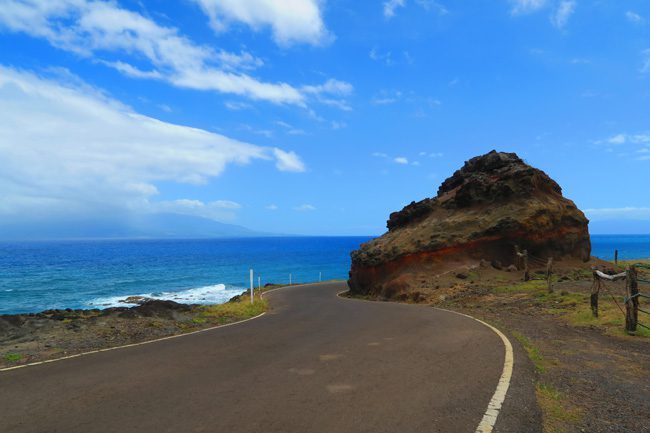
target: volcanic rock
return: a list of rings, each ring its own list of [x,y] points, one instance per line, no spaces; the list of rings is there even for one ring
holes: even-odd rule
[[[353,293],[379,295],[389,298],[414,287],[410,276],[416,273],[434,276],[441,272],[471,267],[486,261],[506,267],[515,263],[515,248],[527,251],[532,260],[572,258],[589,261],[591,249],[587,219],[572,201],[562,196],[562,188],[544,172],[527,164],[514,153],[491,152],[468,161],[439,187],[436,197],[410,203],[400,211],[391,214],[387,223],[388,233],[363,245],[353,253],[349,284]]]

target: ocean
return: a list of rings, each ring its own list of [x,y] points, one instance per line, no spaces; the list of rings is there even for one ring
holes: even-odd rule
[[[187,303],[223,303],[249,286],[249,269],[254,269],[256,288],[259,276],[262,285],[269,283],[288,283],[290,273],[293,283],[312,282],[331,279],[347,279],[350,266],[350,252],[372,238],[368,237],[270,237],[254,238],[200,240],[113,240],[91,241],[11,242],[0,243],[0,314],[26,313],[55,308],[102,308],[130,305],[118,302],[129,296],[138,295],[156,299],[167,299]],[[622,236],[592,235],[592,255],[612,260],[615,248],[619,250],[619,259],[650,258],[650,236]]]

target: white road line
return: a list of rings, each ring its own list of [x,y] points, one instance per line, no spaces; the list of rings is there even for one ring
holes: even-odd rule
[[[493,429],[509,388],[514,366],[514,358],[512,345],[508,338],[497,328],[483,321],[469,315],[449,310],[437,308],[438,310],[446,311],[470,318],[480,323],[489,328],[500,337],[505,347],[505,354],[503,370],[496,389],[489,403],[486,411],[475,432],[476,433],[491,433]]]
[[[35,362],[10,367],[0,368],[0,372],[4,372],[12,370],[56,362],[79,357],[98,353],[139,346],[182,337],[226,327],[236,325],[256,319],[265,315],[266,311],[256,316],[250,318],[235,322],[203,329],[187,333],[168,336],[152,340],[142,342],[107,348],[76,354],[58,358]],[[262,293],[262,297],[267,293],[290,287],[299,287],[302,285],[295,285],[293,286],[285,286],[269,290]]]

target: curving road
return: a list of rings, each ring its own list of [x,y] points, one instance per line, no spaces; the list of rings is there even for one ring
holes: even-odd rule
[[[344,282],[289,287],[266,294],[271,306],[268,314],[244,323],[169,340],[0,373],[0,431],[5,433],[146,432],[289,433],[475,432],[497,385],[503,368],[504,348],[500,338],[486,327],[469,318],[420,306],[359,301],[340,298],[335,294],[347,288]]]

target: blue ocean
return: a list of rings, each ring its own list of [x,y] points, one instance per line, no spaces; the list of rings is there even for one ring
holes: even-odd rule
[[[0,314],[24,312],[36,312],[52,308],[101,308],[130,305],[119,302],[129,296],[136,295],[188,303],[223,303],[249,286],[249,269],[254,269],[256,287],[259,279],[262,285],[269,283],[289,283],[290,274],[293,283],[347,278],[350,265],[350,252],[372,238],[366,237],[271,237],[263,238],[196,240],[126,240],[0,243]],[[611,260],[616,249],[620,259],[650,258],[650,236],[594,235],[592,239],[592,255]]]
[[[166,299],[187,303],[223,303],[250,286],[249,268],[254,270],[254,284],[276,283],[289,284],[290,273],[293,283],[335,279],[347,279],[350,266],[350,252],[371,238],[367,237],[267,237],[252,238],[197,240],[124,240],[0,243],[0,314],[40,311],[53,308],[104,308],[114,306],[131,306],[118,301],[132,295],[140,295],[156,299]]]

